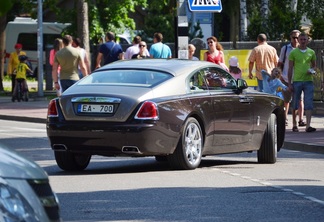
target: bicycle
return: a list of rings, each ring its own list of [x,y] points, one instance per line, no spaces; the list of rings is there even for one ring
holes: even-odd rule
[[[21,78],[16,78],[17,84],[17,85],[16,89],[12,98],[12,102],[16,102],[15,101],[16,98],[18,102],[22,101],[26,101],[27,102],[29,98],[28,93],[28,89],[25,89],[24,84],[25,79]]]

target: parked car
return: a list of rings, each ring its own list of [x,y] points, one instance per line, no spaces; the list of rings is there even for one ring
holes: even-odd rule
[[[25,158],[13,151],[0,145],[0,221],[8,221],[53,222],[57,222],[61,221],[59,210],[59,203],[57,197],[51,188],[46,172],[39,166],[35,163]]]
[[[97,70],[89,76],[81,80],[63,93],[61,97],[51,100],[49,104],[47,123],[47,134],[58,165],[63,170],[72,171],[85,169],[88,165],[92,155],[113,156],[155,156],[157,160],[166,159],[174,169],[194,169],[198,167],[203,156],[218,154],[257,151],[257,158],[259,163],[275,163],[278,152],[283,144],[285,133],[285,120],[283,100],[276,96],[259,92],[249,88],[243,79],[235,80],[229,73],[219,66],[209,62],[172,59],[146,59],[138,60],[119,61],[105,66]]]

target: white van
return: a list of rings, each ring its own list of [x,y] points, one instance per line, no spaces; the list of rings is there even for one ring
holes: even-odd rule
[[[16,17],[14,21],[8,22],[5,31],[6,38],[5,49],[6,54],[5,67],[5,73],[7,69],[6,65],[9,60],[10,53],[15,51],[14,46],[17,42],[23,45],[23,51],[25,51],[28,57],[32,64],[34,71],[37,67],[38,61],[38,50],[37,35],[38,25],[36,20],[30,18],[20,17]],[[61,35],[64,28],[65,28],[71,24],[54,23],[50,22],[43,22],[43,57],[44,65],[46,62],[46,57],[45,53],[47,45],[53,45],[55,38],[63,37]]]

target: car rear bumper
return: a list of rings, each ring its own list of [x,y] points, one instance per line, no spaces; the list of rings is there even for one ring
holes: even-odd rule
[[[50,140],[52,149],[56,151],[67,151],[94,155],[113,156],[119,156],[123,155],[132,156],[147,156],[173,153],[179,139],[179,133],[173,131],[158,124],[128,124],[130,125],[92,123],[76,124],[65,124],[47,123],[47,134]]]

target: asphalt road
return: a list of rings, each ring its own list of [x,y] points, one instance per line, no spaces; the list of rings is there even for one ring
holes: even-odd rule
[[[12,148],[35,161],[47,171],[53,189],[57,194],[60,202],[63,221],[185,221],[279,221],[289,222],[320,221],[324,218],[324,155],[320,154],[286,150],[279,151],[278,162],[274,164],[257,164],[256,153],[212,156],[204,159],[198,169],[190,171],[179,171],[171,170],[166,163],[158,163],[152,158],[110,158],[94,156],[87,170],[82,172],[72,173],[62,171],[57,167],[47,138],[44,124],[0,120],[0,143]]]

